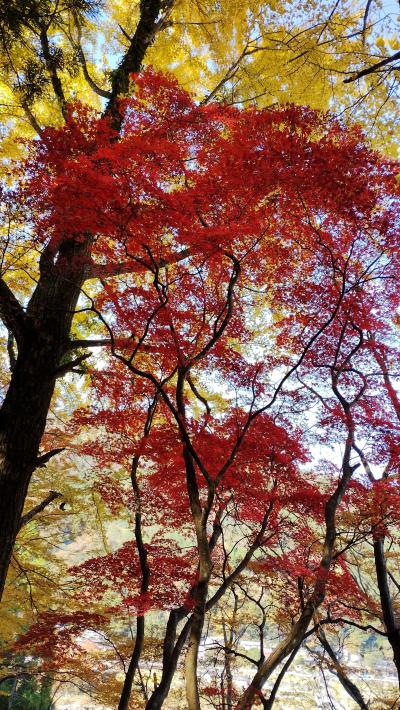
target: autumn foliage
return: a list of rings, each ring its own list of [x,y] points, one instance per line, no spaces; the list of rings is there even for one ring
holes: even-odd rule
[[[133,616],[139,622],[135,636],[145,642],[144,620],[162,612],[163,663],[159,685],[136,707],[161,708],[186,641],[186,681],[189,708],[198,708],[197,660],[204,620],[235,584],[270,587],[279,600],[272,617],[286,640],[278,660],[261,658],[254,680],[242,697],[237,689],[237,708],[248,708],[273,669],[300,643],[318,611],[331,624],[338,618],[361,622],[363,608],[379,614],[379,603],[360,586],[348,563],[347,550],[365,540],[385,537],[400,515],[397,474],[399,459],[399,403],[387,372],[399,359],[394,343],[399,297],[399,210],[398,165],[369,149],[359,127],[347,128],[329,116],[298,106],[263,109],[196,103],[171,77],[149,70],[133,77],[134,95],[119,102],[123,118],[121,135],[117,137],[111,120],[77,103],[68,106],[65,127],[47,128],[34,144],[17,191],[31,227],[26,240],[42,254],[41,269],[50,269],[62,243],[86,244],[76,255],[77,267],[85,267],[86,281],[77,309],[85,314],[73,324],[70,351],[94,346],[84,373],[88,384],[87,405],[74,412],[69,441],[75,457],[85,457],[96,472],[95,488],[109,517],[129,524],[131,538],[102,556],[90,557],[70,570],[76,616],[47,615],[20,640],[19,648],[34,646],[54,664],[65,662],[65,643],[85,629],[85,608],[104,615],[87,618],[87,627]]]

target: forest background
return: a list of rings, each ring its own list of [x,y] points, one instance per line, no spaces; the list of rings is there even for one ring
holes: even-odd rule
[[[9,0],[1,7],[2,221],[1,337],[0,504],[2,605],[0,698],[5,708],[48,708],[67,682],[107,708],[279,708],[279,688],[301,648],[312,658],[316,687],[303,702],[341,708],[339,686],[352,707],[395,708],[400,704],[396,685],[373,685],[345,661],[357,646],[393,660],[393,678],[400,674],[398,546],[399,495],[398,294],[398,76],[399,50],[397,5],[376,3],[198,2],[150,0],[124,2]],[[329,686],[327,673],[340,684]]]

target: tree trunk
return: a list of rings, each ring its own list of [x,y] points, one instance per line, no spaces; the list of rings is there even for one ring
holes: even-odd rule
[[[136,626],[136,638],[134,648],[126,674],[118,706],[118,710],[129,710],[129,705],[133,684],[134,678],[140,658],[143,644],[145,625],[143,616],[137,617]]]
[[[325,596],[326,585],[331,565],[336,537],[336,513],[354,471],[358,467],[350,465],[350,459],[353,442],[353,424],[349,413],[350,405],[346,402],[344,408],[348,418],[348,434],[342,462],[342,476],[335,490],[328,500],[325,506],[325,537],[320,564],[316,574],[313,590],[301,613],[299,618],[290,631],[258,669],[251,682],[241,697],[237,706],[237,710],[251,710],[255,696],[260,695],[263,685],[282,661],[294,651],[296,647],[300,646],[303,640],[313,616],[323,601]]]
[[[197,588],[197,594],[196,605],[193,614],[193,621],[191,626],[185,665],[185,674],[186,694],[188,706],[188,710],[200,710],[200,700],[197,674],[199,649],[204,622],[205,612],[205,607],[208,590],[208,579],[200,583]]]
[[[17,698],[17,695],[18,677],[14,677],[13,683],[10,696],[9,697],[7,706],[7,710],[14,710],[15,704],[14,706],[14,702]]]
[[[301,646],[296,646],[292,652],[279,673],[277,678],[272,689],[268,699],[262,699],[263,705],[264,710],[272,710],[280,685],[285,675],[296,656]]]
[[[233,704],[232,700],[233,696],[233,680],[231,664],[231,654],[228,652],[231,650],[233,642],[233,631],[231,627],[229,630],[229,635],[224,620],[222,623],[224,642],[225,648],[230,650],[229,651],[225,650],[224,657],[224,667],[226,682],[226,694],[223,687],[222,689],[223,693],[223,701],[225,705],[225,698],[226,700],[226,710],[232,710]],[[233,616],[235,620],[236,614],[237,599],[235,595],[235,606]]]
[[[148,701],[145,710],[160,710],[169,692],[172,680],[175,673],[180,655],[189,635],[192,618],[188,619],[176,640],[178,623],[185,617],[185,612],[181,610],[175,610],[170,613],[164,638],[163,651],[163,667],[161,680],[158,686],[153,692]]]
[[[387,633],[387,637],[393,652],[393,660],[397,670],[399,686],[400,688],[400,630],[396,622],[389,588],[385,556],[384,551],[384,537],[379,537],[373,541],[376,574],[380,597],[383,619]]]
[[[195,529],[199,561],[198,565],[198,582],[192,590],[192,595],[194,602],[194,607],[185,664],[185,681],[188,710],[200,710],[200,701],[197,672],[199,650],[204,622],[208,592],[208,586],[212,569],[211,552],[206,528],[208,516],[208,512],[212,505],[213,495],[209,488],[208,503],[208,509],[203,510],[200,501],[193,458],[185,444],[183,450],[186,472],[187,487],[191,511]],[[184,414],[183,406],[180,412]]]
[[[137,470],[139,461],[139,457],[135,456],[132,462],[131,473],[131,483],[136,505],[135,522],[135,539],[138,551],[142,578],[140,590],[142,594],[146,593],[149,588],[150,576],[150,571],[147,560],[147,551],[143,540],[141,510],[141,500],[140,491],[137,479]],[[137,617],[136,626],[136,638],[133,651],[125,678],[120,699],[118,706],[118,710],[129,710],[129,702],[132,690],[135,675],[140,659],[143,646],[145,630],[145,620],[143,615]],[[148,423],[152,413],[149,410]],[[149,429],[144,433],[147,436]]]
[[[348,694],[357,704],[362,710],[368,710],[368,706],[364,700],[359,689],[350,679],[340,663],[333,649],[329,643],[322,628],[317,631],[317,636],[319,640],[331,659],[334,667],[332,669],[337,676],[342,686]]]
[[[163,643],[163,667],[161,681],[150,697],[146,706],[146,710],[160,710],[169,692],[172,680],[176,670],[180,655],[183,649],[189,634],[193,619],[193,615],[188,619],[181,630],[177,639],[177,628],[179,624],[187,615],[187,608],[181,607],[170,612]],[[222,532],[218,514],[214,525],[214,529],[209,542],[210,551],[215,547]],[[210,599],[208,603],[210,609],[220,598],[216,593],[211,601]]]
[[[303,640],[315,610],[315,604],[311,599],[307,604],[299,619],[293,627],[289,634],[282,640],[262,665],[260,669],[256,672],[249,687],[245,691],[238,703],[237,710],[251,710],[255,696],[260,695],[260,692],[265,682],[284,659],[301,644]]]
[[[9,388],[0,411],[0,599],[2,594],[15,540],[19,527],[29,483],[33,472],[41,463],[38,453],[57,376],[57,370],[68,348],[68,340],[73,315],[84,278],[85,263],[90,245],[89,237],[86,242],[68,241],[60,247],[56,263],[47,254],[47,263],[42,265],[41,276],[27,308],[26,314],[20,314],[22,321],[19,325],[18,346],[18,356],[12,372]]]
[[[79,239],[67,238],[58,249],[57,253],[46,246],[40,260],[40,277],[25,314],[6,284],[0,278],[0,316],[18,344],[18,357],[12,368],[11,382],[0,412],[0,601],[3,593],[5,582],[31,476],[37,465],[37,457],[56,380],[56,371],[67,350],[72,318],[84,279],[85,266],[92,242],[91,235],[81,235]],[[104,114],[112,117],[115,129],[119,132],[122,120],[119,110],[118,96],[128,90],[130,73],[139,71],[148,48],[155,36],[165,25],[160,19],[160,12],[164,10],[164,21],[175,0],[169,0],[164,9],[161,0],[149,0],[141,4],[139,21],[126,53],[111,77],[111,95]],[[64,110],[64,94],[56,69],[50,58],[48,68],[55,93]],[[42,34],[42,45],[48,39]]]

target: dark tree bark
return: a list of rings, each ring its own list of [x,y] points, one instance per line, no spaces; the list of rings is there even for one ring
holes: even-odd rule
[[[38,465],[44,465],[38,453],[61,362],[69,349],[69,336],[73,316],[85,276],[85,266],[89,261],[92,242],[92,235],[86,235],[83,241],[67,237],[55,253],[48,246],[42,257],[39,280],[25,312],[4,281],[0,279],[0,318],[14,337],[18,348],[18,353],[12,371],[10,384],[0,412],[0,599],[3,592],[14,543],[20,526],[25,501],[32,473]],[[105,112],[118,117],[118,96],[129,86],[129,73],[140,70],[147,48],[157,32],[164,26],[159,16],[164,8],[162,0],[143,0],[139,22],[127,52],[113,76],[110,101]],[[55,64],[48,67],[56,97],[62,103],[64,97]],[[46,50],[46,37],[40,38]],[[173,4],[172,0],[166,6],[169,10]],[[120,117],[115,127],[122,125]]]
[[[400,630],[397,624],[394,612],[391,594],[390,593],[384,548],[384,537],[379,536],[373,543],[374,551],[375,567],[384,624],[386,629],[387,637],[393,652],[393,660],[396,667],[400,688]]]
[[[84,242],[78,243],[72,240],[63,244],[55,257],[48,252],[42,261],[41,276],[25,313],[13,303],[14,313],[9,315],[7,327],[12,330],[18,346],[18,353],[7,394],[0,410],[0,537],[2,542],[0,552],[0,594],[2,593],[15,539],[20,525],[25,500],[32,472],[44,463],[39,454],[39,449],[57,376],[57,369],[66,351],[72,319],[84,278],[84,266],[90,246],[90,238]]]
[[[334,650],[330,644],[322,628],[317,629],[317,636],[332,662],[332,666],[331,670],[337,675],[339,681],[348,694],[357,704],[362,710],[368,710],[368,706],[364,700],[359,689],[355,684],[348,676],[345,670],[340,663]]]
[[[141,584],[140,588],[141,594],[145,594],[149,590],[150,576],[150,570],[147,559],[148,555],[146,547],[143,540],[142,523],[141,497],[137,474],[140,457],[136,456],[132,459],[131,474],[131,484],[136,506],[135,519],[135,539],[138,551],[141,574]],[[143,646],[145,633],[145,619],[143,615],[137,617],[136,624],[136,637],[132,654],[125,678],[118,706],[118,710],[129,710],[129,705],[135,674],[138,668]],[[154,412],[157,401],[156,397],[150,406],[149,405],[147,418],[144,430],[144,436],[147,437],[150,431]]]

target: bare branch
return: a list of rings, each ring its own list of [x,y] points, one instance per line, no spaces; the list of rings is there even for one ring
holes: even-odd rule
[[[85,79],[88,84],[93,91],[100,96],[104,98],[111,99],[111,92],[104,90],[96,84],[96,83],[90,75],[88,69],[85,55],[82,48],[82,32],[81,25],[77,16],[75,16],[75,24],[77,32],[78,37],[78,41],[74,42],[71,36],[71,42],[77,53],[78,58],[81,65],[82,71]]]
[[[39,136],[42,136],[43,132],[43,130],[39,124],[37,120],[30,107],[26,101],[23,101],[21,105],[25,113],[28,120],[32,127]]]
[[[400,60],[400,50],[394,54],[356,73],[352,76],[344,79],[344,83],[350,83],[355,81],[363,77],[376,72],[381,68],[398,60]],[[393,67],[393,69],[397,69],[400,67]]]
[[[73,349],[91,347],[101,347],[113,344],[112,343],[111,339],[105,339],[80,339],[70,341],[68,348],[72,350]]]
[[[90,357],[90,353],[85,353],[77,358],[59,367],[55,372],[55,377],[59,378],[72,371],[75,371],[75,368],[79,365],[85,360]]]
[[[60,493],[55,491],[50,491],[49,494],[42,502],[35,506],[27,513],[21,517],[19,525],[18,531],[24,526],[28,523],[41,512],[51,503],[57,498],[61,498],[64,496]]]
[[[40,33],[40,40],[43,56],[48,73],[49,73],[54,92],[60,107],[63,117],[66,118],[66,101],[61,81],[58,75],[55,61],[50,46],[46,28],[44,26]]]
[[[141,272],[145,268],[145,264],[140,260],[134,260],[112,264],[103,265],[94,263],[88,266],[85,273],[85,280],[96,279],[94,278],[102,279],[125,274]],[[172,255],[167,259],[159,261],[158,268],[165,268],[165,267],[179,262],[191,256],[192,252],[190,248],[180,250],[176,255]]]
[[[47,452],[44,454],[38,457],[35,462],[35,468],[44,467],[48,462],[48,461],[56,455],[64,451],[64,447],[60,448],[56,448]]]
[[[363,44],[365,44],[365,38],[367,26],[368,17],[370,9],[372,2],[372,0],[367,0],[367,1],[364,13],[363,20],[362,32]]]
[[[26,315],[21,305],[9,287],[3,279],[0,279],[0,318],[8,330],[13,334],[18,345],[20,344],[23,338],[26,325]]]

